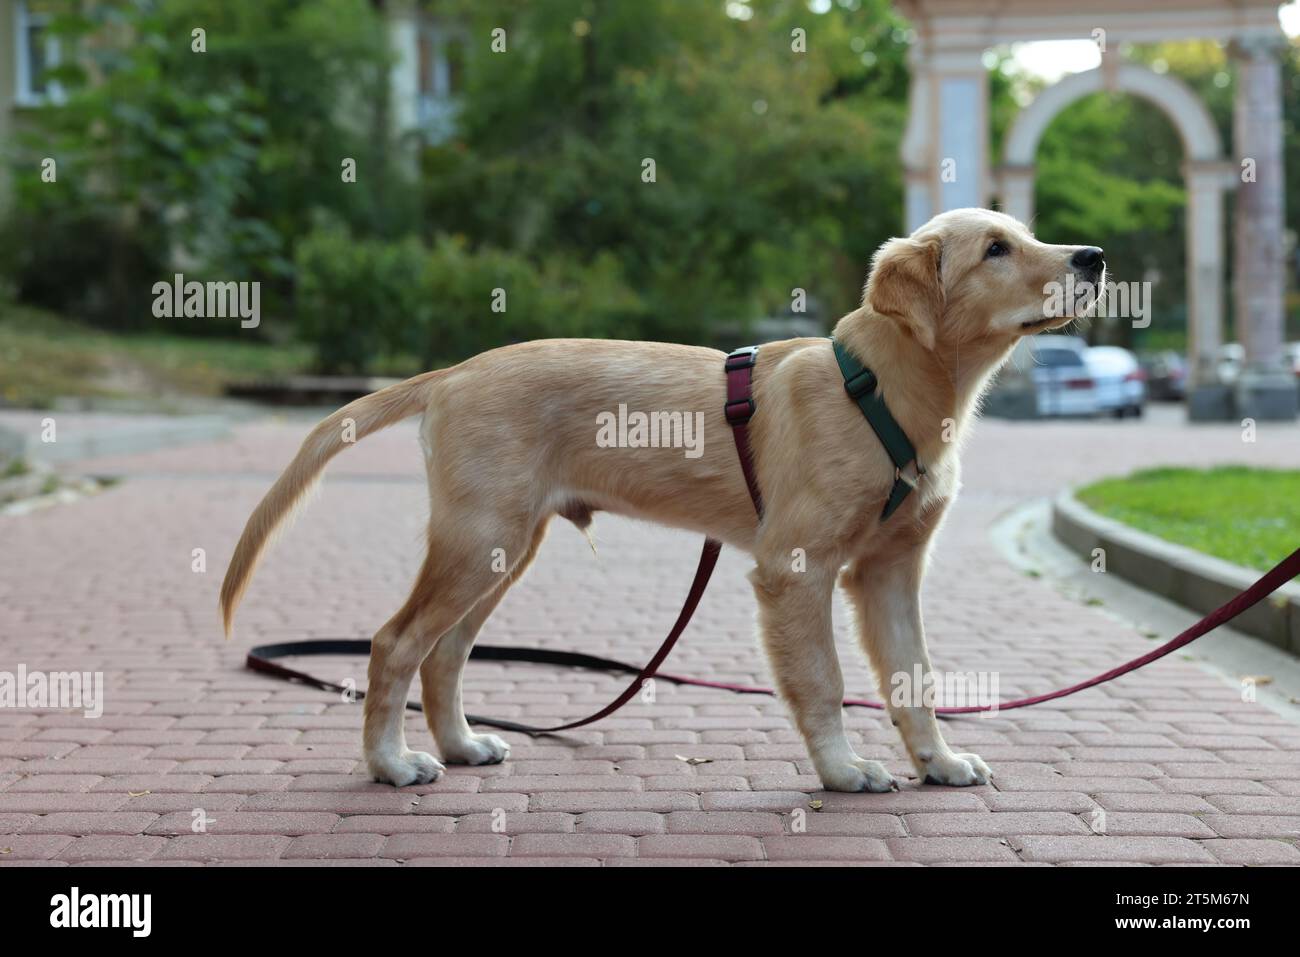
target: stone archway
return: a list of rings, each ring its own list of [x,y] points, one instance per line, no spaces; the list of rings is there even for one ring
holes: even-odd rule
[[[1040,140],[1053,119],[1078,100],[1098,92],[1127,93],[1152,102],[1167,115],[1178,132],[1184,148],[1187,197],[1188,359],[1196,384],[1205,384],[1213,380],[1216,357],[1223,341],[1223,313],[1224,235],[1223,192],[1236,184],[1237,167],[1224,161],[1220,135],[1203,103],[1185,84],[1173,77],[1130,63],[1108,64],[1100,68],[1068,76],[1046,90],[1018,115],[1004,143],[1004,160],[996,178],[1003,210],[1027,223],[1034,217],[1035,157]]]
[[[987,206],[999,191],[1009,211],[1032,210],[1032,147],[1053,115],[1086,92],[1117,88],[1155,101],[1177,125],[1187,150],[1186,176],[1189,200],[1189,340],[1195,384],[1191,409],[1193,418],[1296,418],[1297,396],[1294,376],[1286,369],[1282,350],[1285,276],[1283,229],[1284,175],[1279,51],[1288,49],[1278,18],[1278,0],[1166,0],[1141,6],[1129,0],[1095,0],[1082,6],[1072,0],[1025,0],[981,6],[969,0],[895,0],[916,31],[908,56],[911,75],[908,122],[900,149],[905,181],[905,222],[909,232],[940,211],[966,206]],[[991,169],[988,141],[989,111],[986,51],[1020,41],[1090,39],[1099,46],[1102,68],[1064,80],[1043,92],[1017,124],[1017,145],[1000,171]],[[1125,45],[1207,38],[1224,44],[1232,62],[1235,91],[1232,161],[1225,166],[1218,135],[1197,99],[1182,84],[1124,60]],[[1222,337],[1223,189],[1235,185],[1234,306],[1236,332],[1245,348],[1246,369],[1232,388],[1216,380],[1212,357]],[[1249,164],[1258,177],[1248,180],[1238,172]]]

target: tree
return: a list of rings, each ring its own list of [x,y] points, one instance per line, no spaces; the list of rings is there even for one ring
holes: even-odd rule
[[[386,154],[387,133],[378,127],[386,97],[389,56],[381,17],[358,0],[243,0],[229,4],[201,0],[107,0],[98,4],[73,5],[50,26],[79,52],[50,73],[69,92],[66,103],[36,112],[14,159],[16,197],[8,232],[27,241],[10,245],[9,269],[25,298],[79,313],[118,328],[147,323],[151,284],[178,264],[232,279],[266,281],[287,292],[293,243],[308,230],[315,209],[330,208],[366,233],[400,233],[410,226],[409,204],[380,188],[397,177]],[[352,185],[342,184],[338,168],[342,157],[354,157],[368,174]],[[58,183],[46,183],[33,173],[43,156],[58,161]]]
[[[882,240],[901,230],[901,189],[896,157],[903,121],[905,32],[884,0],[841,5],[819,16],[801,2],[761,2],[707,5],[679,0],[583,4],[546,0],[524,5],[489,0],[455,7],[472,36],[461,127],[455,139],[426,154],[426,221],[435,228],[536,258],[559,251],[583,262],[602,252],[616,257],[626,280],[648,300],[648,324],[627,334],[699,341],[718,318],[742,319],[790,308],[792,288],[803,288],[838,312],[857,305],[869,255]],[[504,30],[505,52],[493,52],[489,42],[495,29]]]

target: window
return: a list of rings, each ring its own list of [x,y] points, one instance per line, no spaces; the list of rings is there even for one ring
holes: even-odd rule
[[[420,23],[418,37],[418,56],[417,71],[419,124],[429,142],[441,142],[452,135],[459,106],[459,98],[464,80],[464,67],[466,38],[463,30],[426,17]]]
[[[18,0],[14,5],[15,14],[16,68],[15,100],[20,105],[38,105],[48,102],[61,102],[63,94],[58,82],[46,78],[46,71],[60,63],[60,39],[49,31],[51,16],[41,3],[30,0]]]
[[[450,100],[461,92],[464,67],[464,39],[459,34],[448,30],[435,21],[426,19],[421,23],[418,36],[418,72],[419,91],[422,97]]]
[[[446,91],[448,96],[458,96],[462,91],[464,81],[465,59],[465,43],[461,38],[452,37],[444,46],[444,54],[447,74]]]

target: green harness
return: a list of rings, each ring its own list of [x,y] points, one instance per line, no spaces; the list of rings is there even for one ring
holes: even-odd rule
[[[845,390],[858,406],[884,447],[895,467],[895,480],[881,516],[883,522],[899,507],[925,474],[925,469],[917,459],[915,448],[878,393],[878,380],[875,374],[850,354],[842,344],[831,338],[835,356],[844,380]],[[910,479],[905,472],[910,466],[915,468],[916,480]]]

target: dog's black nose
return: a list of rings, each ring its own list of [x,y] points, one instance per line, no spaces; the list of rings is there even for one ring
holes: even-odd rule
[[[1085,247],[1080,249],[1073,254],[1071,261],[1073,267],[1090,270],[1098,269],[1103,263],[1103,250],[1098,247]]]

